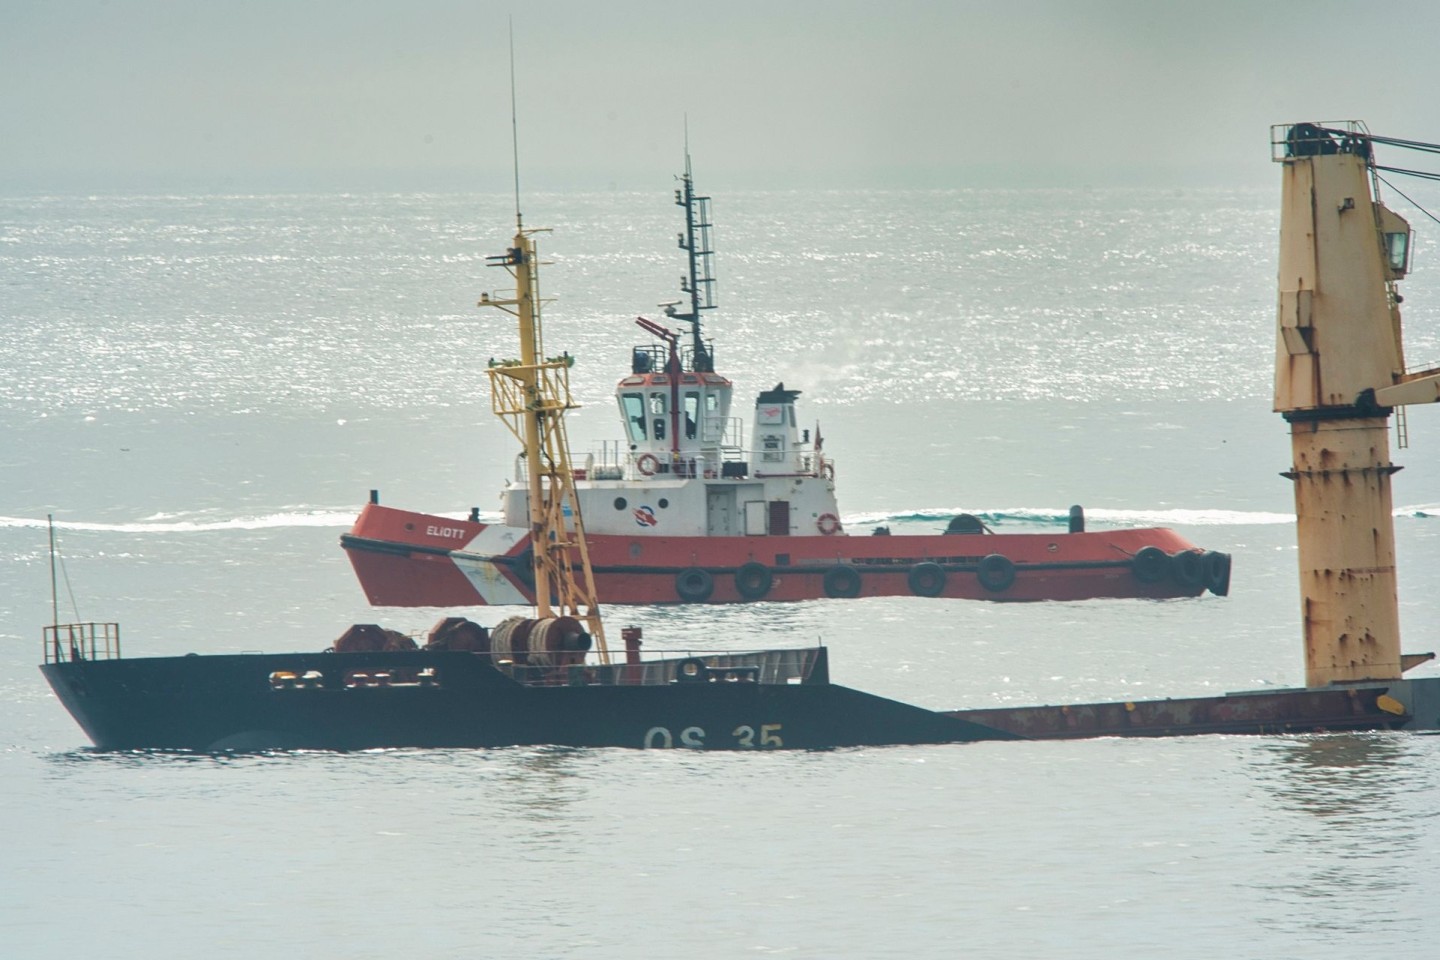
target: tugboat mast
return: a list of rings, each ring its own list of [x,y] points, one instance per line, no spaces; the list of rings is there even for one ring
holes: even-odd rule
[[[688,272],[681,280],[681,290],[689,296],[690,309],[685,313],[676,312],[673,304],[665,308],[666,316],[690,323],[692,328],[691,370],[702,373],[714,372],[713,360],[705,346],[702,334],[701,311],[714,309],[717,305],[715,300],[713,268],[714,252],[711,241],[710,197],[695,195],[687,136],[685,167],[681,188],[675,190],[675,203],[686,210],[686,232],[678,236],[678,246],[688,253]]]

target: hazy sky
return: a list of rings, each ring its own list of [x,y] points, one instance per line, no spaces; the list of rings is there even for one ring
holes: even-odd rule
[[[523,184],[531,189],[650,188],[676,172],[688,113],[692,148],[708,189],[818,186],[932,186],[1270,183],[1268,125],[1296,120],[1361,119],[1376,133],[1440,141],[1440,2],[1033,0],[779,0],[700,3],[623,0],[510,3],[447,0],[0,0],[0,192],[131,189],[507,189],[510,182],[510,112],[507,19],[514,20]]]

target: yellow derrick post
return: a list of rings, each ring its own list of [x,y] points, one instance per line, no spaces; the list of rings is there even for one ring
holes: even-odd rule
[[[511,361],[492,361],[489,371],[492,388],[492,409],[523,444],[528,473],[530,528],[537,619],[568,615],[586,623],[602,662],[609,662],[580,508],[575,492],[564,422],[565,412],[576,407],[569,390],[568,371],[574,360],[568,354],[546,359],[544,353],[535,234],[544,231],[520,227],[507,254],[489,258],[492,265],[504,266],[515,279],[514,299],[497,299],[483,293],[479,305],[499,308],[517,318],[520,342],[520,359]]]
[[[1338,682],[1398,679],[1402,673],[1391,486],[1388,421],[1393,405],[1421,399],[1423,375],[1405,375],[1396,284],[1408,266],[1409,225],[1379,202],[1374,177],[1371,140],[1360,123],[1341,125],[1299,124],[1278,127],[1271,141],[1283,174],[1274,409],[1291,424],[1293,466],[1284,475],[1294,483],[1307,686],[1316,687]]]

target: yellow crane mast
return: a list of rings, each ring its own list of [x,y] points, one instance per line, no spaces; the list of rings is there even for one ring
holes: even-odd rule
[[[564,421],[566,411],[579,407],[571,397],[567,374],[574,360],[568,353],[548,358],[544,354],[538,254],[534,236],[545,229],[525,229],[517,216],[517,232],[507,253],[486,258],[490,265],[504,267],[515,280],[515,296],[505,299],[482,293],[478,306],[499,308],[517,319],[521,352],[518,360],[491,361],[492,409],[523,444],[529,487],[529,515],[537,620],[568,615],[587,624],[602,663],[609,662],[580,508],[576,497]]]

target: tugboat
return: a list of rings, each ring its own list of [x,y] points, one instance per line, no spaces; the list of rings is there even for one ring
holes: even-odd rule
[[[489,260],[515,277],[515,296],[481,300],[517,317],[522,355],[490,368],[495,409],[522,441],[529,462],[526,535],[539,547],[526,556],[530,581],[536,584],[534,617],[509,617],[488,628],[461,617],[443,617],[419,645],[414,639],[369,623],[351,626],[326,652],[123,658],[118,623],[55,623],[45,628],[43,675],[96,747],[105,750],[156,749],[213,752],[303,748],[345,750],[392,747],[487,747],[517,745],[758,750],[1012,739],[1016,736],[952,715],[913,706],[830,683],[826,648],[696,653],[645,660],[638,628],[624,631],[625,660],[612,663],[601,622],[595,580],[590,574],[581,500],[576,495],[564,427],[564,413],[574,407],[568,388],[569,357],[543,357],[535,232],[520,225],[507,253]]]
[[[609,604],[724,603],[904,595],[1017,601],[1189,597],[1228,594],[1232,558],[1223,553],[1201,550],[1171,529],[1156,528],[1086,531],[1082,508],[1071,507],[1068,532],[998,533],[969,513],[953,517],[943,535],[851,536],[843,526],[836,496],[836,462],[825,453],[820,429],[801,429],[796,404],[801,391],[779,384],[757,395],[747,440],[742,417],[732,415],[733,382],[716,372],[714,343],[703,335],[702,314],[716,307],[709,197],[696,194],[688,153],[675,202],[686,211],[679,246],[687,252],[688,273],[681,284],[689,309],[670,303],[664,313],[680,330],[641,316],[636,323],[655,339],[631,349],[630,370],[614,391],[625,440],[608,443],[576,465],[570,478],[589,527],[589,557],[599,591]],[[341,542],[371,605],[451,607],[535,602],[530,559],[528,454],[521,455],[502,494],[502,522],[482,523],[477,508],[466,521],[382,506],[376,491]]]

